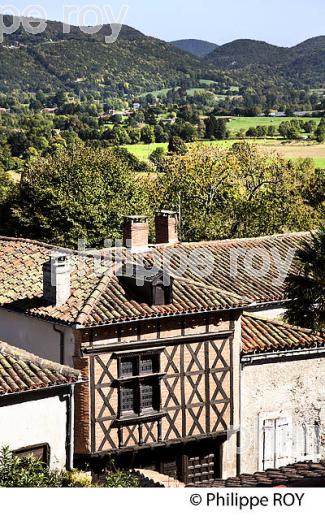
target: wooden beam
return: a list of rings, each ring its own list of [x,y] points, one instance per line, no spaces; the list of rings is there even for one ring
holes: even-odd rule
[[[105,352],[113,352],[134,349],[138,349],[149,350],[155,347],[162,347],[185,344],[195,342],[200,342],[217,339],[224,339],[232,337],[234,334],[234,330],[221,331],[221,332],[197,334],[195,335],[182,336],[158,339],[147,340],[125,343],[115,343],[104,345],[102,344],[95,347],[82,347],[83,353],[90,355]]]

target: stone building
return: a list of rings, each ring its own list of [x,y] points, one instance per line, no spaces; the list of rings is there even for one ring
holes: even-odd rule
[[[47,464],[52,469],[70,469],[73,464],[74,442],[74,387],[81,382],[79,372],[69,367],[62,366],[40,358],[27,352],[4,343],[0,341],[0,448],[7,447],[21,456],[33,455]]]
[[[115,247],[81,254],[28,240],[0,238],[0,339],[21,347],[27,345],[33,353],[80,369],[86,382],[76,389],[76,420],[75,455],[79,464],[89,463],[99,469],[106,466],[112,457],[121,466],[154,469],[188,483],[235,476],[249,461],[238,456],[238,446],[241,441],[241,423],[245,409],[242,403],[244,394],[250,392],[251,366],[241,369],[242,313],[248,311],[256,316],[280,317],[285,308],[284,283],[286,275],[295,269],[293,260],[296,249],[310,235],[298,233],[267,237],[186,244],[178,241],[176,215],[166,211],[156,215],[156,245],[148,244],[148,220],[141,216],[128,217],[125,222],[123,247]],[[260,414],[258,406],[253,413]]]
[[[325,337],[297,327],[251,316],[244,316],[242,330],[241,411],[241,469],[246,473],[281,467],[293,462],[310,461],[317,461],[325,458],[324,428],[325,422]]]

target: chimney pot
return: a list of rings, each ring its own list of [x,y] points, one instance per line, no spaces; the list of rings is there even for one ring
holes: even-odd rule
[[[156,235],[156,244],[174,244],[178,243],[178,213],[174,211],[162,210],[156,213],[155,221]]]
[[[124,246],[131,250],[136,252],[145,251],[148,249],[149,239],[149,227],[148,220],[147,216],[142,216],[137,215],[133,216],[129,216],[125,217],[124,223],[123,238],[123,242]]]
[[[51,255],[50,259],[45,263],[43,265],[43,298],[46,304],[49,305],[59,307],[65,304],[70,296],[71,292],[70,267],[67,255],[60,253],[56,253]]]

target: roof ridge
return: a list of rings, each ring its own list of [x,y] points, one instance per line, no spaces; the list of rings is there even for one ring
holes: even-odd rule
[[[239,242],[260,241],[273,238],[290,237],[297,236],[295,237],[305,236],[309,235],[316,230],[311,231],[289,232],[270,235],[266,235],[250,237],[230,238],[226,239],[212,240],[206,240],[195,242],[179,242],[175,244],[162,244],[152,245],[153,249],[162,249],[170,247],[184,246],[199,245],[210,245],[231,244]]]
[[[73,253],[76,253],[77,251],[72,249],[61,246],[50,244],[32,239],[27,238],[15,237],[9,237],[0,235],[0,240],[11,242],[20,242],[24,243],[31,244],[43,247],[47,249],[52,250],[56,249],[61,251]]]

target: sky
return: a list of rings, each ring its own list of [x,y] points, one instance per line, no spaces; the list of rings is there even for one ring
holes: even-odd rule
[[[95,25],[117,20],[122,6],[128,6],[128,12],[123,18],[123,22],[147,34],[167,41],[186,38],[197,38],[221,44],[237,39],[246,38],[261,40],[277,45],[292,46],[311,37],[325,34],[325,0],[200,0],[135,0],[77,0],[52,0],[42,1],[14,0],[11,4],[9,0],[6,5],[12,5],[20,15],[45,14],[47,19],[62,21],[65,17],[71,24],[82,25]],[[40,6],[37,11],[29,9],[34,5]]]

